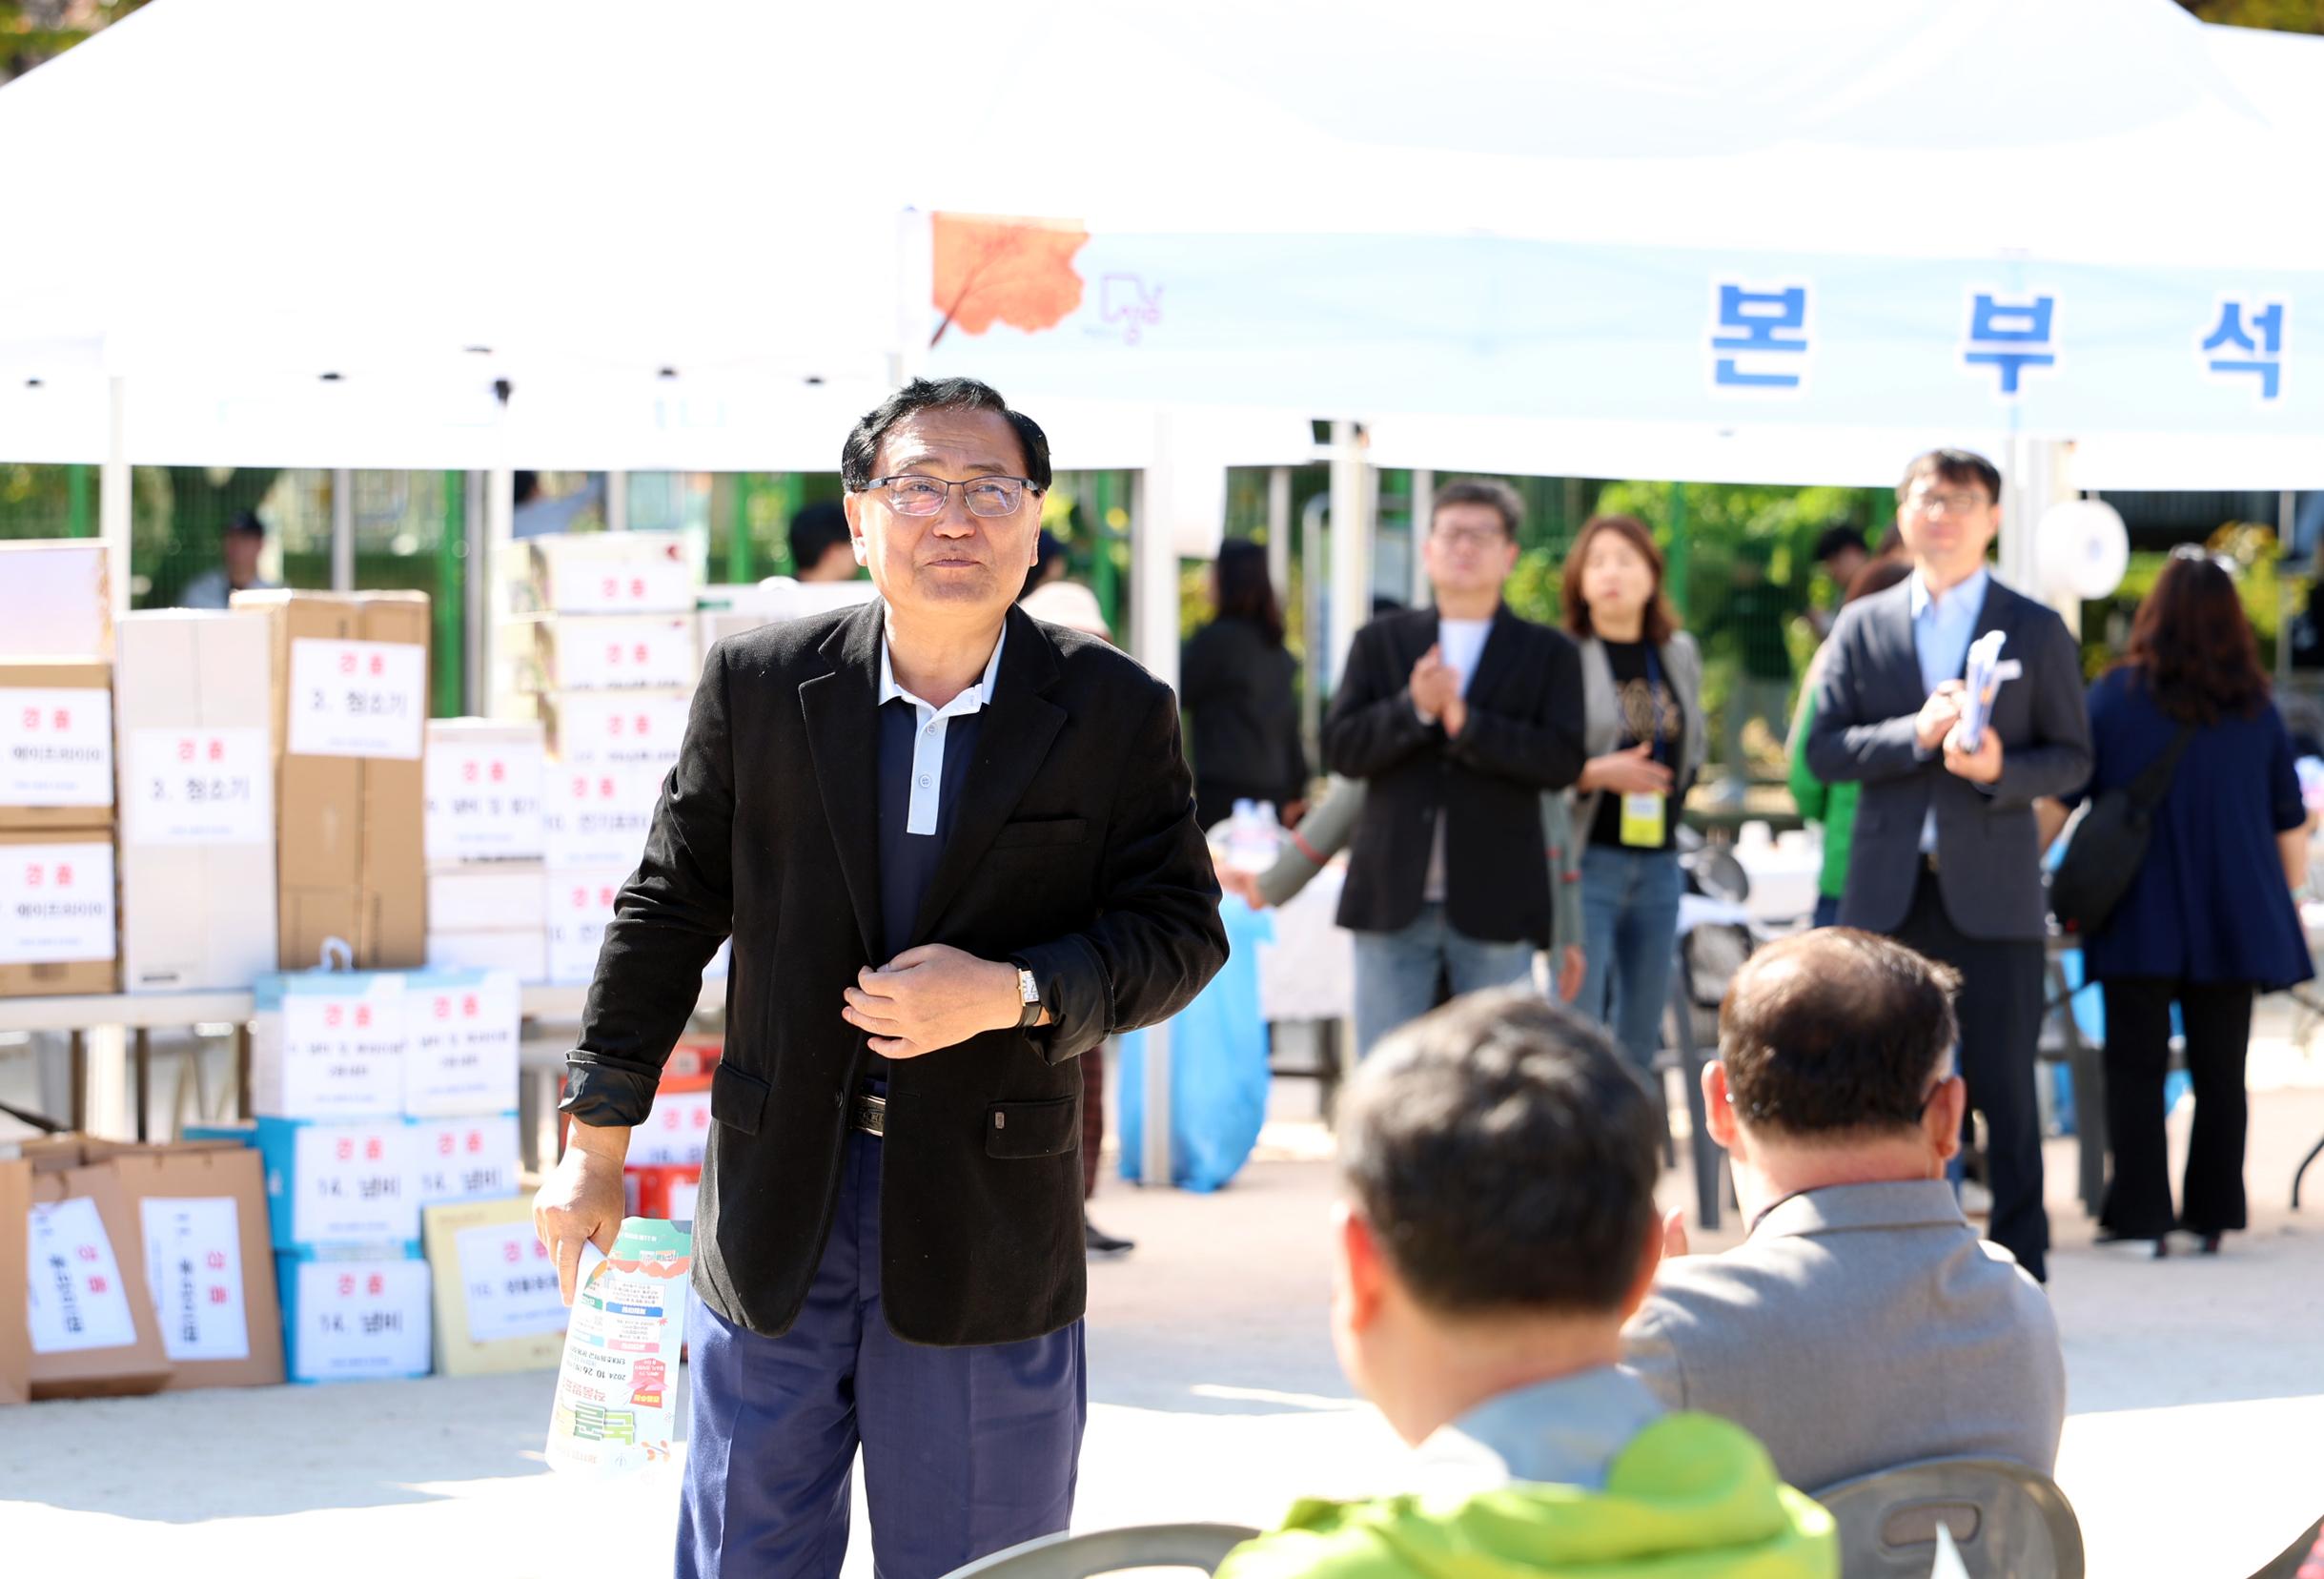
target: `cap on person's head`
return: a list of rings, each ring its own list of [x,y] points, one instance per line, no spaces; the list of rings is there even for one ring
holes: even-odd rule
[[[226,522],[222,529],[223,534],[244,533],[263,538],[267,530],[262,521],[254,510],[245,509],[237,512]]]
[[[1867,551],[1862,533],[1852,525],[1839,524],[1825,529],[1816,540],[1811,558],[1818,563],[1828,561],[1836,555],[1851,549],[1861,553]]]
[[[1353,1201],[1404,1286],[1425,1307],[1449,1316],[1617,1312],[1634,1284],[1657,1216],[1653,1196],[1662,1127],[1656,1105],[1600,1028],[1531,994],[1513,990],[1469,995],[1395,1032],[1367,1058],[1340,1099],[1339,1166]]]
[[[805,505],[793,515],[788,529],[788,541],[795,570],[808,570],[818,566],[831,546],[848,544],[850,537],[844,508],[837,501],[820,501]]]
[[[1932,1086],[1945,1071],[1957,1031],[1952,1000],[1961,981],[1957,973],[1888,938],[1850,928],[1822,928],[1770,944],[1750,954],[1730,982],[1720,1015],[1720,1052],[1736,1118],[1749,1129],[1795,1138],[1837,1139],[1850,1133],[1916,1127]]]

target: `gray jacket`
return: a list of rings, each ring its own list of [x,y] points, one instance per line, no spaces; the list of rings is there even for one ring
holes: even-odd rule
[[[1334,775],[1328,794],[1298,825],[1296,838],[1285,844],[1276,862],[1259,877],[1259,888],[1269,906],[1279,906],[1297,894],[1331,857],[1349,844],[1366,798],[1366,782]],[[1580,851],[1572,834],[1572,826],[1564,791],[1547,791],[1540,796],[1545,851],[1549,856],[1553,904],[1553,949],[1583,946],[1584,933],[1580,895]]]
[[[1624,1329],[1625,1362],[1670,1408],[1704,1410],[1743,1425],[1765,1445],[1784,1481],[1811,1492],[1844,1479],[1928,1456],[1996,1455],[2051,1472],[2066,1411],[2066,1377],[2056,1321],[2045,1293],[2004,1248],[1981,1240],[1942,1179],[1827,1187],[1790,1197],[1766,1212],[1743,1244],[1726,1253],[1665,1261],[1645,1303]]]
[[[1999,685],[1990,715],[2003,746],[2003,776],[1988,791],[1946,769],[1940,755],[1923,757],[1916,748],[1916,716],[1926,698],[1918,663],[1908,581],[1844,606],[1826,647],[1806,749],[1810,770],[1823,782],[1862,781],[1840,923],[1892,933],[1908,915],[1918,879],[1923,822],[1933,805],[1938,829],[1938,882],[1947,914],[1964,935],[1988,940],[2039,940],[2048,933],[2033,798],[2068,794],[2090,779],[2093,752],[2078,646],[2055,611],[1990,580],[1974,633],[2006,632],[2002,657],[2021,664],[2022,676]]]
[[[1672,814],[1676,815],[1705,759],[1707,735],[1701,701],[1702,669],[1699,649],[1690,634],[1680,630],[1656,650],[1656,658],[1682,711],[1681,759],[1675,766]],[[1612,670],[1602,642],[1595,636],[1580,639],[1586,713],[1584,758],[1596,758],[1619,749],[1622,722]],[[1586,844],[1602,791],[1574,791],[1572,824]]]

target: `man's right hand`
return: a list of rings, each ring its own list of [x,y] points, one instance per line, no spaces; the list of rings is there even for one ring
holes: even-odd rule
[[[535,1195],[534,1219],[537,1236],[552,1254],[558,1270],[562,1300],[569,1306],[574,1301],[583,1241],[595,1242],[602,1253],[610,1254],[624,1213],[623,1169],[629,1138],[628,1128],[595,1127],[575,1123],[569,1127],[566,1152]]]
[[[1670,793],[1675,784],[1671,769],[1651,759],[1652,743],[1642,742],[1637,746],[1588,760],[1575,787],[1582,791],[1608,790],[1618,793]]]
[[[1934,753],[1941,748],[1947,736],[1959,721],[1966,687],[1960,680],[1947,680],[1941,683],[1925,703],[1916,720],[1916,744],[1924,753]]]

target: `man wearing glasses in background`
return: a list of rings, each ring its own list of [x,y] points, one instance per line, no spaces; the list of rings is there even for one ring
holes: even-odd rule
[[[1043,432],[981,382],[914,380],[859,421],[842,451],[847,525],[882,601],[763,627],[713,646],[640,868],[621,891],[569,1069],[570,1148],[537,1198],[536,1220],[570,1298],[581,1241],[609,1249],[622,1211],[622,1162],[714,950],[732,932],[726,1037],[694,1228],[689,1449],[678,1547],[678,1574],[836,1577],[846,1548],[852,1460],[862,1447],[876,1564],[885,1579],[933,1579],[981,1556],[1069,1526],[1085,1408],[1080,1055],[1110,1034],[1160,1021],[1188,1003],[1225,960],[1217,886],[1194,813],[1173,693],[1104,641],[1037,622],[1011,607],[1031,564],[1050,462]]]
[[[2000,474],[1983,456],[1944,448],[1915,459],[1898,488],[1900,532],[1915,567],[1906,582],[1845,606],[1827,645],[1806,751],[1811,771],[1824,782],[1863,782],[1839,925],[1886,933],[1959,972],[1960,1064],[1970,1106],[1986,1116],[1991,1206],[1987,1235],[2044,1282],[2049,1236],[2034,1077],[2048,927],[2033,799],[2068,793],[2088,781],[2092,756],[2078,646],[2055,612],[1991,579],[1984,558],[2000,526]],[[2001,658],[2020,671],[1998,686],[1977,750],[1964,751],[1959,735],[1967,648],[1990,630],[2005,633]]]
[[[1504,482],[1464,480],[1437,490],[1423,551],[1436,606],[1381,616],[1357,631],[1322,732],[1323,754],[1331,771],[1368,783],[1336,921],[1356,933],[1356,1031],[1359,1056],[1393,1030],[1436,1006],[1440,976],[1453,995],[1531,981],[1534,953],[1551,942],[1552,899],[1540,809],[1540,793],[1571,786],[1583,767],[1584,703],[1580,650],[1561,633],[1518,617],[1502,603],[1502,588],[1518,559],[1521,501]]]

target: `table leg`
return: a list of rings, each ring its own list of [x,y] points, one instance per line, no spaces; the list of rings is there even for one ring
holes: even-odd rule
[[[135,1138],[141,1144],[149,1141],[149,1118],[151,1077],[151,1035],[148,1027],[139,1026],[134,1029],[133,1046]]]
[[[1721,1182],[1724,1153],[1709,1136],[1701,1076],[1705,1059],[1695,1039],[1688,976],[1682,938],[1678,947],[1671,990],[1680,1066],[1685,1085],[1690,1122],[1690,1150],[1694,1167],[1700,1225],[1706,1230],[1716,1230],[1721,1223]]]
[[[86,1034],[84,1030],[76,1028],[70,1033],[70,1073],[71,1086],[70,1121],[71,1131],[76,1134],[86,1134],[88,1115],[88,1062]]]

